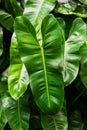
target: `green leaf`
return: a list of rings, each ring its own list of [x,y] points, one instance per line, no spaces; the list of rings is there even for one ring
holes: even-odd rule
[[[63,76],[65,84],[65,86],[69,85],[76,77],[78,73],[79,69],[80,60],[80,56],[79,52],[80,48],[84,43],[86,35],[86,25],[81,18],[78,18],[74,20],[70,31],[68,39],[65,41],[64,49],[64,53],[63,68]]]
[[[0,10],[0,24],[8,30],[13,31],[13,26],[14,20],[12,16],[8,13],[2,10]]]
[[[52,11],[55,5],[55,0],[47,0],[49,1],[45,0],[25,0],[27,1],[25,5],[24,14],[25,15],[27,16],[30,21],[33,25],[38,24],[40,24],[44,17],[51,11]]]
[[[69,130],[83,130],[83,124],[81,114],[78,110],[77,110],[73,112],[69,120],[70,121],[69,126]]]
[[[9,94],[8,95],[8,90],[6,86],[4,86],[6,85],[2,86],[0,92],[2,93],[1,97],[4,109],[5,109],[6,116],[8,121],[8,123],[12,130],[28,130],[29,125],[29,121],[30,115],[28,103],[29,93],[28,91],[18,100],[17,101],[13,100]]]
[[[23,94],[26,90],[29,83],[29,77],[25,66],[22,62],[19,55],[18,46],[15,35],[15,33],[12,38],[10,50],[10,65],[8,73],[8,88],[10,93],[13,98],[17,100],[18,98],[19,100],[19,97],[23,95]]]
[[[81,3],[86,4],[87,4],[87,0],[79,0]]]
[[[83,45],[80,51],[81,57],[81,63],[80,76],[82,82],[87,89],[87,68],[86,70],[87,66],[87,44],[84,44],[84,47]]]
[[[36,36],[35,31],[32,25],[27,18],[23,17],[24,16],[16,18],[14,28],[16,34],[19,47],[19,49],[20,55],[22,60],[25,64],[30,76],[30,84],[34,98],[39,108],[44,112],[53,113],[59,110],[60,110],[61,107],[63,103],[64,95],[64,90],[63,79],[60,71],[61,71],[62,56],[61,55],[61,48],[64,41],[64,40],[61,29],[56,19],[51,15],[49,15],[45,17],[43,21],[41,30],[42,34],[42,39],[41,43],[38,43]]]
[[[3,43],[2,45],[3,41],[3,31],[1,27],[0,28],[0,57],[3,51]]]
[[[43,114],[45,113],[41,114],[41,122],[43,129],[44,130],[68,130],[68,124],[66,112],[66,108],[64,105],[62,108],[57,114],[53,115],[47,115]]]
[[[59,2],[56,7],[56,11],[62,14],[72,14],[72,12],[76,9],[77,5],[71,1],[67,2],[69,1],[62,3],[63,2]]]
[[[6,117],[5,112],[1,99],[0,100],[0,130],[4,130],[4,128],[7,122],[7,118]]]
[[[14,17],[19,16],[23,14],[23,10],[16,0],[6,0],[5,2],[5,6],[8,12]]]

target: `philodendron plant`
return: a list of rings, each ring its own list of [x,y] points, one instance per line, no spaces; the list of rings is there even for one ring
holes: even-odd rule
[[[13,0],[3,1],[1,0],[0,21],[0,60],[1,58],[0,65],[1,66],[0,71],[1,72],[0,79],[0,130],[6,130],[11,128],[11,130],[77,130],[86,130],[86,120],[87,116],[84,116],[85,112],[73,106],[82,95],[86,94],[87,81],[86,66],[87,62],[86,58],[87,52],[87,26],[85,21],[80,17],[74,16],[76,17],[71,16],[70,25],[68,25],[68,21],[66,20],[65,16],[69,18],[70,14],[78,15],[78,12],[74,10],[79,6],[77,5],[72,5],[77,3],[72,1],[71,3],[67,1],[63,2],[52,0]],[[70,92],[72,97],[72,98],[69,102],[68,94],[69,88],[75,84],[74,89],[80,93],[75,93],[76,97],[73,100],[74,91]],[[63,8],[67,11],[69,8],[69,13],[67,16],[63,14],[61,16],[59,9],[63,3]],[[3,72],[7,68],[8,73],[5,77]],[[86,3],[83,0],[83,10]],[[65,8],[65,4],[70,7]],[[6,58],[6,64],[4,63]],[[78,80],[79,76],[81,79]]]

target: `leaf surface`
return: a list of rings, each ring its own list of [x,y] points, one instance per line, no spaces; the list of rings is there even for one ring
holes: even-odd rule
[[[41,122],[43,129],[44,130],[68,130],[68,124],[66,112],[66,108],[64,104],[63,108],[56,114],[54,115],[47,115],[43,114],[45,113],[41,114]]]
[[[29,83],[29,78],[25,65],[23,64],[19,55],[18,46],[15,35],[15,33],[12,38],[10,50],[10,65],[8,73],[8,89],[12,97],[17,100],[18,98],[19,100],[19,97],[23,95],[23,94],[26,90]]]
[[[49,16],[45,17],[42,23],[42,29],[41,27],[42,36],[42,40],[41,44],[39,43],[38,42],[35,31],[32,25],[27,18],[23,17],[24,16],[16,18],[14,28],[15,26],[15,31],[17,38],[19,49],[20,54],[21,58],[27,69],[29,73],[30,77],[30,84],[34,98],[37,104],[42,111],[45,112],[53,113],[59,110],[60,110],[61,107],[63,103],[64,92],[63,87],[63,79],[60,71],[61,69],[62,58],[61,53],[61,47],[64,41],[63,35],[62,34],[61,29],[56,19],[51,15],[47,15]]]
[[[70,84],[76,77],[78,73],[80,61],[80,53],[79,55],[80,48],[84,43],[86,35],[86,25],[81,18],[76,18],[78,19],[75,19],[72,25],[69,35],[68,39],[65,41],[64,49],[64,53],[63,66],[63,77],[65,85],[66,86]]]

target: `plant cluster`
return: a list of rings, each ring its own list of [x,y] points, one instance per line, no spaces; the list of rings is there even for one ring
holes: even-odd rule
[[[87,16],[87,0],[0,0],[0,130],[38,130],[87,130],[87,73],[87,22],[86,24]]]

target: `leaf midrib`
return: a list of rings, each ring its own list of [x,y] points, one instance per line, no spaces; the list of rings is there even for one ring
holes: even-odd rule
[[[44,1],[45,0],[42,0],[42,2],[39,1],[39,3],[40,3],[36,12],[35,22],[33,23],[36,23],[40,10]]]
[[[42,46],[41,45],[41,49],[42,59],[44,72],[45,82],[46,87],[46,91],[48,103],[48,107],[50,107],[50,100],[49,91],[48,84],[47,71],[45,58],[44,54],[44,50]]]

